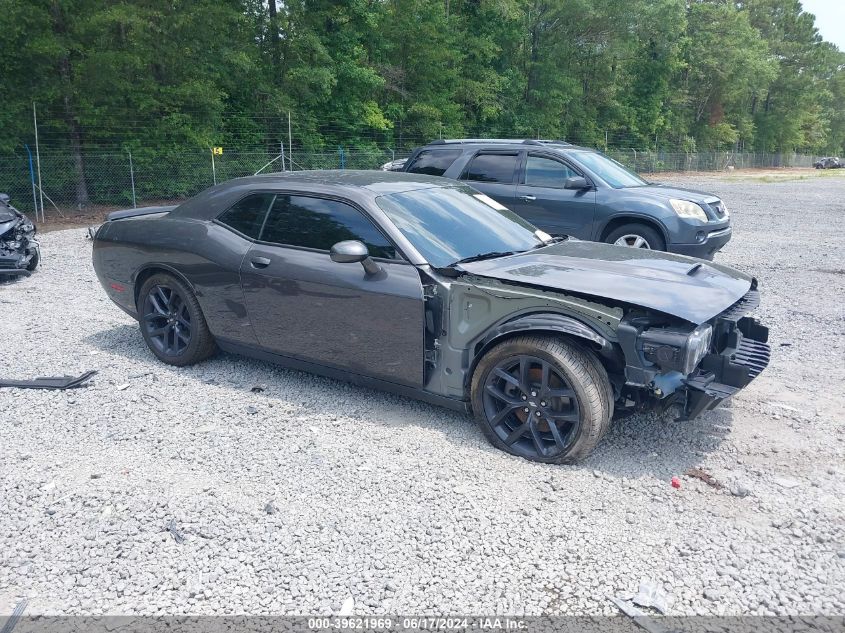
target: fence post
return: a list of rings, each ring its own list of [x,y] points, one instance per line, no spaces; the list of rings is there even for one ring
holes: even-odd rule
[[[292,141],[291,114],[288,110],[288,166],[290,171],[293,171],[292,152]]]
[[[34,209],[35,214],[37,219],[38,201],[36,193],[35,174],[34,172],[32,154],[28,145],[26,143],[25,148],[28,154],[28,160],[32,189]]]
[[[133,162],[132,158],[131,151],[128,151],[129,163],[130,174],[132,195],[132,200],[133,208],[137,208],[136,201],[136,196],[134,176],[134,171]]]
[[[340,146],[338,147],[339,155],[339,168],[341,169],[345,169],[345,158],[344,149]]]
[[[36,160],[38,184],[38,188],[40,200],[41,214],[41,220],[43,223],[46,219],[45,216],[43,200],[43,191],[41,177],[41,172],[40,153],[38,135],[38,129],[36,109],[36,105],[33,101],[33,119],[35,135],[36,155]],[[36,221],[38,217],[38,212],[36,208]]]
[[[213,175],[213,184],[216,185],[216,169],[214,155],[214,149],[210,147],[211,159],[211,163]]]

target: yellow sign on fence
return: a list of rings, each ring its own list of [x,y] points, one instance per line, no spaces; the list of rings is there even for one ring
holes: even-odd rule
[[[223,153],[223,148],[221,147],[212,147],[212,154],[215,155],[222,155]]]

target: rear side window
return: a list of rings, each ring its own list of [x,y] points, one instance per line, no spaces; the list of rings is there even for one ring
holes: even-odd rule
[[[556,188],[563,188],[567,178],[579,176],[575,171],[566,165],[558,161],[549,158],[528,155],[526,166],[526,177],[525,184],[529,186]]]
[[[466,180],[482,182],[511,184],[513,180],[517,164],[518,154],[480,154],[473,158],[463,176],[461,180]]]
[[[461,150],[424,150],[419,153],[406,171],[411,173],[442,176],[460,154]]]
[[[228,226],[238,232],[253,239],[258,239],[265,216],[275,195],[267,193],[249,195],[238,202],[218,217],[218,221]]]
[[[392,259],[397,259],[395,248],[370,220],[354,207],[341,201],[294,195],[277,195],[261,236],[261,240],[274,243],[329,251],[335,243],[346,240],[357,240],[363,242],[368,248],[371,256]]]

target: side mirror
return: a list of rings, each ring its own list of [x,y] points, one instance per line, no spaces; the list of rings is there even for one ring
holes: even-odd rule
[[[0,203],[7,204],[8,204],[10,200],[10,196],[6,193],[0,193]]]
[[[357,262],[361,263],[367,274],[372,275],[381,272],[381,268],[371,259],[366,245],[359,241],[355,240],[349,240],[336,243],[331,247],[330,254],[331,260],[337,263],[353,263]]]
[[[585,177],[579,176],[574,177],[570,177],[565,180],[564,187],[565,189],[569,189],[580,190],[589,188],[591,186],[588,182]]]

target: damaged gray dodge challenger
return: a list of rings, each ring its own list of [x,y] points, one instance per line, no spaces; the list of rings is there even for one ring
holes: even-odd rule
[[[493,445],[512,454],[540,462],[571,463],[587,455],[605,434],[615,411],[678,408],[688,420],[713,407],[746,386],[769,363],[768,329],[746,315],[759,304],[756,279],[726,266],[667,253],[549,237],[490,198],[465,185],[437,177],[373,171],[316,171],[253,176],[216,185],[177,207],[156,207],[114,212],[96,232],[92,258],[98,278],[113,302],[140,322],[141,333],[152,352],[165,363],[180,366],[201,362],[220,349],[470,412]]]

